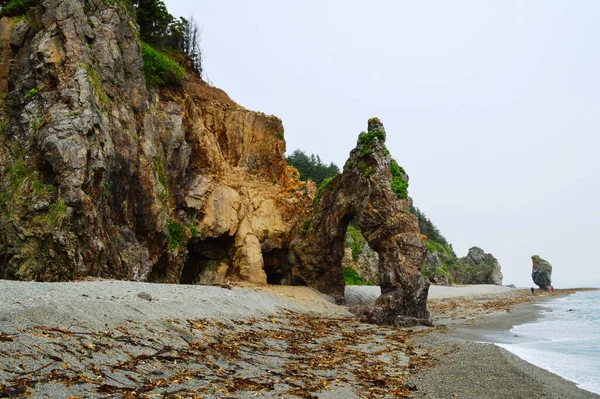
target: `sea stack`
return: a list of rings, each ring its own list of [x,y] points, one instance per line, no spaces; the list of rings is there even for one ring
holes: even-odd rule
[[[316,193],[312,211],[290,244],[289,262],[292,266],[292,281],[300,285],[307,285],[333,297],[340,302],[344,301],[345,283],[341,263],[344,253],[345,236],[349,223],[355,218],[369,247],[378,253],[381,295],[373,306],[353,310],[362,320],[370,323],[402,326],[431,325],[431,319],[427,307],[429,281],[423,277],[420,270],[427,253],[427,243],[420,233],[417,217],[408,211],[412,202],[408,195],[408,177],[402,168],[391,157],[385,145],[386,132],[379,118],[373,118],[368,121],[368,132],[360,134],[356,147],[351,153],[342,173],[323,183]]]
[[[503,276],[501,271],[501,267],[497,259],[490,253],[485,253],[480,247],[471,247],[466,257],[458,259],[452,267],[451,271],[454,276],[456,284],[487,284],[502,285]]]
[[[532,278],[534,283],[539,286],[540,289],[548,289],[551,285],[551,281],[552,265],[548,262],[537,255],[533,255],[532,258],[533,263],[532,272]]]

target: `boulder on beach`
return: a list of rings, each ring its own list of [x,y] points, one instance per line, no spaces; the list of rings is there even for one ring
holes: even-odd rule
[[[534,283],[541,289],[548,290],[552,283],[551,279],[552,269],[552,265],[548,262],[537,255],[533,255],[532,258],[533,263],[532,268],[532,278]]]

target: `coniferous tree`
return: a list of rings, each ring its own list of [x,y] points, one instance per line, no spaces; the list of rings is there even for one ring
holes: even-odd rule
[[[132,4],[135,9],[135,19],[140,28],[140,36],[142,40],[153,45],[164,46],[166,38],[170,37],[171,29],[171,25],[176,19],[169,13],[166,6],[162,0],[132,0]]]
[[[201,76],[203,71],[202,58],[202,52],[200,46],[200,41],[201,33],[193,16],[188,19],[182,17],[178,19],[175,18],[169,13],[163,0],[131,0],[131,4],[135,12],[135,17],[140,29],[140,36],[143,41],[153,46],[160,48],[169,48],[179,51],[191,65],[191,69]],[[182,60],[181,63],[186,62]]]
[[[312,154],[310,156],[298,149],[286,158],[288,164],[295,167],[299,170],[301,180],[305,181],[309,179],[314,181],[318,186],[326,179],[334,176],[340,173],[339,167],[333,163],[326,165],[322,162],[320,156]]]
[[[188,20],[181,18],[182,28],[183,26],[183,32],[180,49],[192,63],[192,69],[201,76],[203,71],[202,58],[202,52],[200,47],[201,33],[192,15]]]
[[[444,236],[441,234],[439,230],[424,213],[417,208],[413,206],[408,210],[412,213],[418,218],[420,232],[428,237],[428,239],[434,241],[443,245],[451,247],[448,243]]]

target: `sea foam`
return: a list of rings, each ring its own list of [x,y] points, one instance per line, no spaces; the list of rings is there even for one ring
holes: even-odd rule
[[[523,338],[523,342],[497,345],[513,353],[523,359],[535,365],[576,383],[580,388],[600,394],[600,291],[581,292],[544,303],[544,307],[549,310],[543,312],[542,318],[535,322],[516,326],[511,329],[511,333]]]

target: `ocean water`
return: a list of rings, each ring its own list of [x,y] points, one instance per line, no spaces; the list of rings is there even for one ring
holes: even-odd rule
[[[578,292],[578,293],[547,302],[542,304],[548,311],[543,312],[543,317],[531,323],[516,326],[511,329],[511,333],[519,337],[517,343],[497,344],[525,360],[535,365],[576,383],[580,388],[600,394],[600,291]]]

